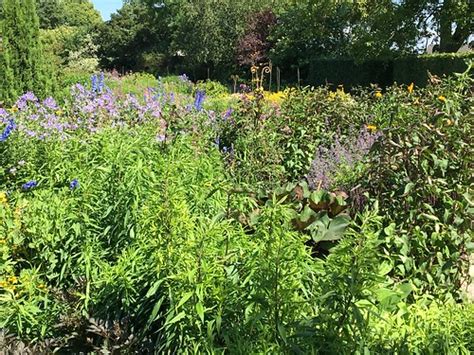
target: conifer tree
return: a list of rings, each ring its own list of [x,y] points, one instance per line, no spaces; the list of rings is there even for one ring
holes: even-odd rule
[[[39,20],[36,11],[36,0],[3,0],[2,45],[1,59],[0,63],[1,67],[1,80],[0,101],[7,103],[11,103],[20,95],[28,91],[33,91],[40,96],[45,95],[48,91],[52,89],[52,74],[48,65],[43,61],[42,56],[41,44],[39,37]]]

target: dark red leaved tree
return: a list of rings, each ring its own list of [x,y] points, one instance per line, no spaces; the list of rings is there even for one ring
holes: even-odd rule
[[[238,42],[237,49],[237,60],[240,65],[254,65],[259,63],[268,62],[268,52],[271,48],[272,44],[269,38],[272,28],[276,25],[277,19],[275,14],[269,9],[257,13],[249,19],[245,33]]]

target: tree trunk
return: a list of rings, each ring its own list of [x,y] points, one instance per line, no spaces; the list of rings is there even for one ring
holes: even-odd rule
[[[470,33],[469,26],[457,23],[456,29],[453,34],[453,29],[455,22],[450,11],[451,4],[452,0],[445,0],[440,14],[440,44],[439,48],[440,52],[450,53],[451,52],[457,52],[462,45],[468,37]]]

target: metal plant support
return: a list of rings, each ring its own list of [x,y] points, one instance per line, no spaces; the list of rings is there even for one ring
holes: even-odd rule
[[[264,83],[265,75],[268,74],[270,78],[270,82],[269,91],[271,88],[271,77],[272,69],[272,65],[271,61],[268,65],[264,65],[260,66],[253,65],[251,68],[252,80],[252,89],[263,89],[264,87]]]

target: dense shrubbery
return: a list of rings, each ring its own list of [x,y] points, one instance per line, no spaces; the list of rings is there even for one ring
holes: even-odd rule
[[[472,78],[466,73],[421,89],[412,86],[393,87],[382,93],[377,87],[350,94],[325,88],[294,90],[273,94],[260,91],[229,95],[221,85],[210,82],[195,85],[185,76],[155,79],[141,74],[94,76],[91,85],[76,84],[62,102],[38,99],[31,93],[24,94],[13,107],[0,110],[0,251],[0,327],[4,330],[0,343],[12,351],[26,346],[31,352],[67,351],[284,353],[473,352],[473,306],[465,301],[462,286],[467,282],[468,254],[472,245],[472,183],[470,179],[472,115]]]

